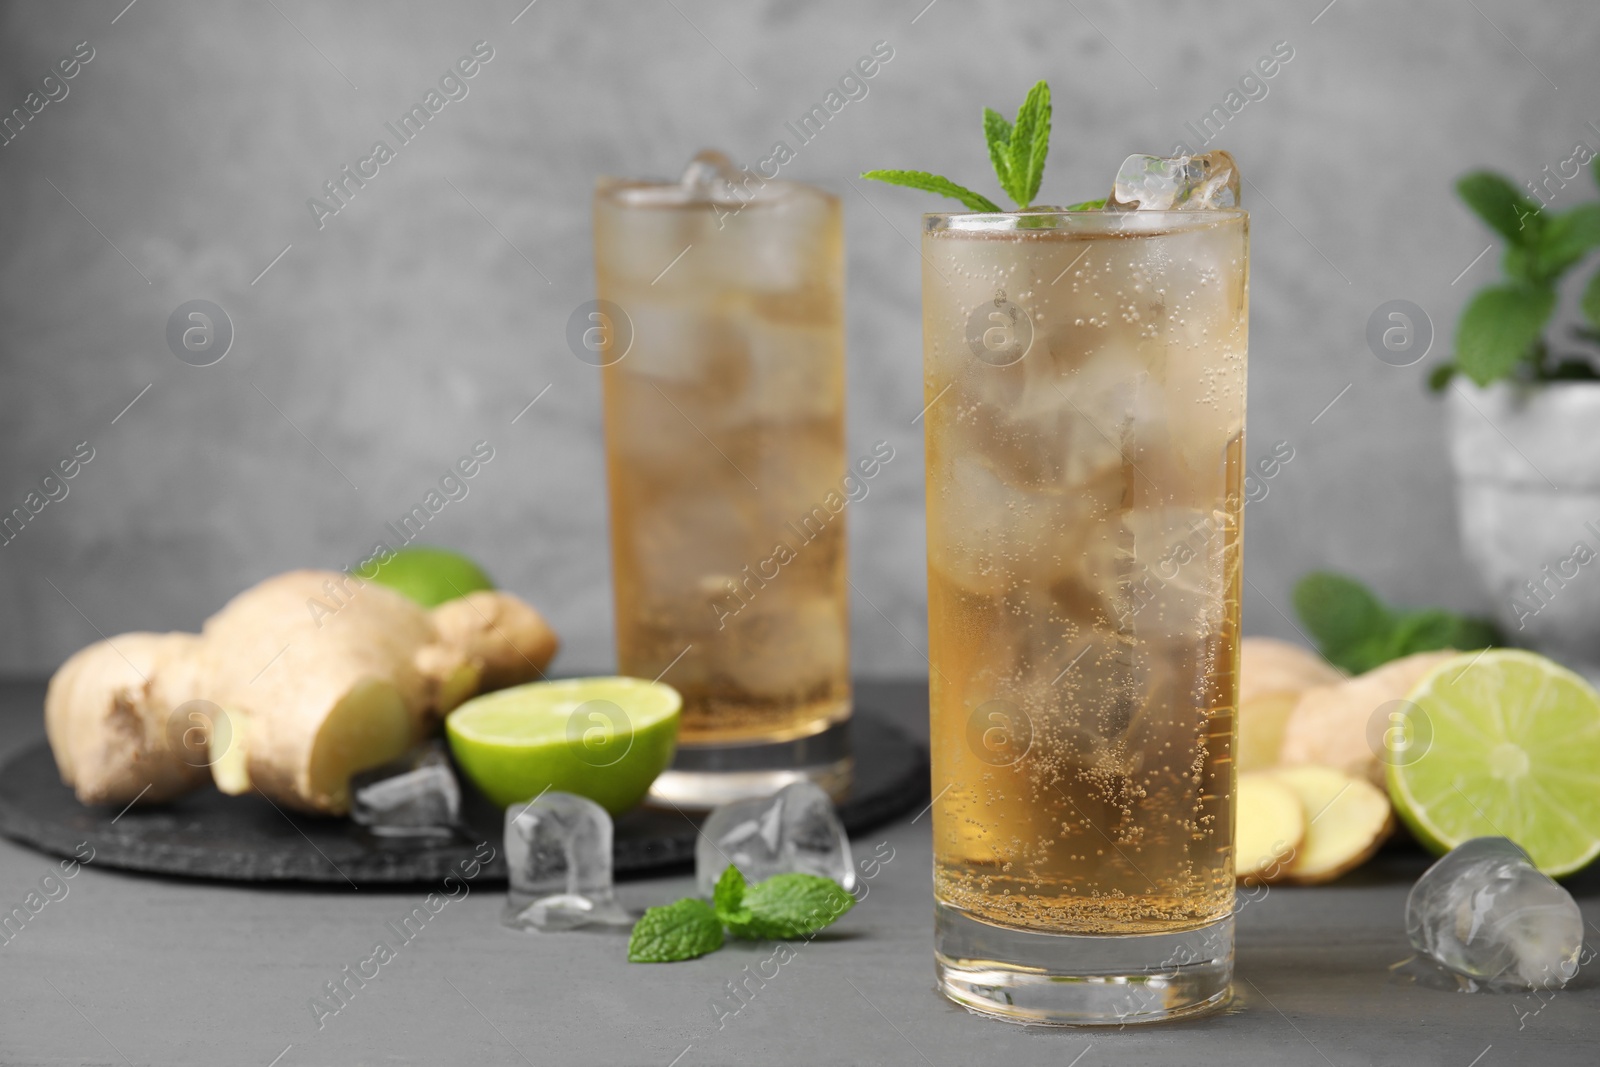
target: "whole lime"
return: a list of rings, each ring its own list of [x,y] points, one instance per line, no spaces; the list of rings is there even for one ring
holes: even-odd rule
[[[415,546],[401,549],[379,565],[376,573],[371,580],[393,589],[429,608],[449,600],[477,591],[495,589],[495,584],[479,565],[464,555],[445,549],[428,546]]]

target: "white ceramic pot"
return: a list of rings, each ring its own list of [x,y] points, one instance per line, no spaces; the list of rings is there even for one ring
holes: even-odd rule
[[[1600,383],[1566,382],[1536,387],[1497,383],[1483,390],[1457,378],[1448,395],[1451,456],[1456,475],[1460,535],[1467,558],[1475,565],[1492,600],[1494,617],[1512,643],[1536,650],[1596,680],[1600,678]]]

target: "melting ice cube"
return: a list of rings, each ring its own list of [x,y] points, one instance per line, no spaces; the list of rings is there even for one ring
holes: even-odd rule
[[[1106,206],[1110,210],[1196,210],[1237,208],[1240,203],[1240,176],[1233,158],[1224,150],[1192,156],[1164,157],[1133,154],[1122,163]]]
[[[417,749],[399,761],[354,775],[350,783],[352,820],[379,836],[449,836],[459,818],[460,791],[449,762],[441,747],[434,744]]]
[[[814,783],[806,781],[789,784],[770,797],[728,803],[714,810],[705,821],[696,844],[696,889],[708,898],[726,867],[733,864],[752,883],[776,874],[795,872],[810,873],[833,879],[848,891],[854,888],[855,876],[847,835],[826,792]]]
[[[682,185],[709,198],[721,197],[729,187],[737,184],[742,176],[739,171],[725,154],[713,149],[705,149],[696,154],[687,166],[680,179]]]
[[[513,928],[544,931],[568,930],[591,924],[630,925],[634,919],[615,901],[613,885],[613,823],[604,808],[586,798],[562,792],[547,792],[527,803],[510,807],[506,812],[504,846],[509,872],[510,887],[503,922]]]
[[[1536,869],[1525,851],[1505,837],[1485,837],[1467,841],[1433,864],[1416,883],[1407,900],[1406,921],[1410,942],[1420,952],[1452,971],[1494,985],[1523,988],[1562,987],[1576,973],[1583,944],[1583,917],[1569,892]]]

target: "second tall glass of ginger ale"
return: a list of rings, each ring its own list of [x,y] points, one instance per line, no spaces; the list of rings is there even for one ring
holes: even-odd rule
[[[700,810],[807,778],[839,796],[849,785],[848,586],[843,488],[846,484],[842,213],[838,198],[818,188],[737,171],[719,153],[698,156],[680,181],[600,180],[594,205],[598,305],[593,318],[600,335],[618,660],[622,674],[663,680],[680,690],[684,702],[677,760],[651,788],[655,801]]]

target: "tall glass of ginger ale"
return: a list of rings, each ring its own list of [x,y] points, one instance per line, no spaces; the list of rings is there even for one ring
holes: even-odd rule
[[[923,220],[923,275],[936,968],[942,992],[975,1010],[1025,1022],[1107,1024],[1172,1018],[1216,1007],[1228,998],[1232,969],[1234,716],[1238,646],[1247,316],[1247,216],[1242,210],[1043,210],[1012,214],[935,214]]]
[[[837,795],[849,786],[848,720],[851,710],[844,503],[852,496],[845,456],[842,211],[837,197],[816,188],[735,169],[717,152],[698,155],[678,183],[601,179],[593,200],[598,294],[590,337],[602,372],[617,651],[621,673],[671,683],[684,699],[677,760],[651,790],[656,801],[701,809],[810,778]]]

